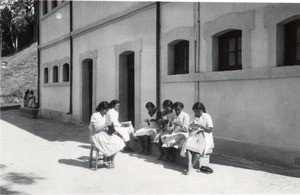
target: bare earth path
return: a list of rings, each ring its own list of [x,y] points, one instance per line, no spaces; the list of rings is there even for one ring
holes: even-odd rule
[[[276,174],[269,171],[263,171],[244,168],[217,163],[211,165],[215,173],[208,175],[196,172],[188,176],[180,174],[185,167],[157,161],[156,157],[133,154],[119,153],[116,158],[116,168],[111,170],[104,168],[94,171],[87,168],[87,163],[89,151],[88,132],[85,125],[75,125],[48,119],[31,119],[19,116],[18,110],[1,111],[0,126],[1,130],[0,139],[1,143],[0,174],[0,194],[115,194],[167,194],[218,193],[262,193],[266,194],[271,193],[300,193],[300,178]]]

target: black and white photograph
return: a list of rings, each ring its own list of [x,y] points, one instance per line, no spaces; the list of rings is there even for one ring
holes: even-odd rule
[[[0,92],[0,194],[41,195],[151,194],[300,194],[300,1],[226,1],[222,0],[192,1],[173,1],[45,0],[0,0],[1,85]]]

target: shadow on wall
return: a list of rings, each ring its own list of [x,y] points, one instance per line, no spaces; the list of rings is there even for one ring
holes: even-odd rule
[[[16,184],[17,185],[30,185],[34,184],[39,180],[46,179],[44,178],[35,176],[34,174],[30,173],[20,173],[10,172],[0,176],[4,179],[3,180],[7,182],[7,185],[4,185],[0,186],[0,194],[23,194],[25,193],[11,190],[12,186]],[[5,165],[1,164],[0,167],[2,170],[1,172],[3,173],[3,169],[7,168],[6,167]]]
[[[58,122],[58,121],[51,119],[33,119],[20,116],[19,110],[9,110],[5,111],[1,111],[0,115],[1,119],[26,131],[40,137],[49,141],[73,141],[85,143],[89,143],[89,130],[87,125],[76,125],[69,123]]]

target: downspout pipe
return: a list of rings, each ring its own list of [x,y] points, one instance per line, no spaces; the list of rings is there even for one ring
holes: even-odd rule
[[[73,113],[73,97],[72,99],[73,91],[73,59],[73,39],[71,34],[73,30],[73,4],[72,0],[70,0],[69,2],[70,12],[69,10],[70,18],[70,79],[69,77],[70,83],[70,94],[69,101],[70,99],[69,112],[66,114],[68,115]]]
[[[38,104],[37,106],[39,109],[41,104],[40,99],[40,73],[41,75],[40,68],[40,47],[39,49],[40,42],[40,11],[39,13],[40,7],[40,1],[34,1],[35,5],[35,12],[36,20],[34,20],[38,23],[34,26],[36,27],[37,39],[37,50],[38,60],[37,64],[38,72],[37,91],[38,101],[37,99]]]
[[[160,2],[156,2],[156,95],[157,93],[156,101],[156,105],[159,110],[160,110],[161,100],[161,75],[160,58],[160,49],[161,27],[160,6]]]

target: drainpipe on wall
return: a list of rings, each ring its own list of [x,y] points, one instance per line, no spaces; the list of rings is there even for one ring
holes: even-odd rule
[[[38,106],[37,104],[38,108],[39,108],[41,104],[40,99],[40,67],[40,47],[39,49],[40,41],[40,28],[39,30],[40,24],[39,26],[40,20],[40,11],[39,13],[40,5],[40,1],[34,1],[34,8],[36,20],[35,31],[35,36],[37,39],[37,54],[38,60],[37,64],[38,68],[38,75],[37,92],[38,100],[37,98]]]
[[[157,92],[156,103],[157,107],[160,111],[161,99],[160,101],[161,95],[161,83],[160,66],[160,29],[161,25],[160,18],[160,2],[156,2],[156,94]]]
[[[73,105],[72,96],[72,89],[73,81],[72,83],[73,71],[73,41],[71,33],[72,33],[73,29],[73,16],[72,11],[73,13],[72,7],[73,9],[72,4],[72,0],[70,0],[69,4],[70,8],[70,13],[69,11],[70,17],[70,79],[69,77],[70,83],[70,95],[69,100],[70,98],[69,113],[68,111],[67,115],[72,114],[73,110],[72,109]]]
[[[197,54],[196,72],[199,73],[200,73],[200,2],[198,2],[197,5],[197,27],[196,25],[197,30],[196,33],[197,31],[196,37],[197,35],[197,51],[196,56]],[[198,92],[197,95],[197,101],[200,101],[200,81],[197,81]]]

